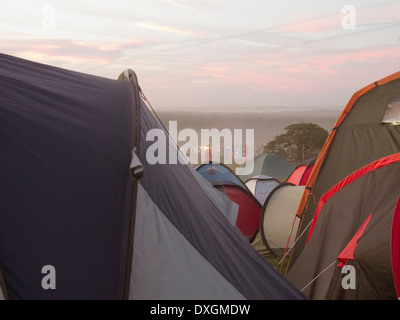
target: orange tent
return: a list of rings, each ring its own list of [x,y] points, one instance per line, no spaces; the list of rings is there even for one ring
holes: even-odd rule
[[[396,73],[374,82],[354,93],[339,117],[334,127],[331,131],[317,159],[308,181],[296,214],[302,220],[296,237],[295,246],[291,251],[291,260],[295,260],[305,245],[305,236],[313,218],[320,197],[336,184],[350,174],[364,166],[383,157],[396,153],[400,151],[400,121],[384,121],[389,112],[400,120],[400,71]]]

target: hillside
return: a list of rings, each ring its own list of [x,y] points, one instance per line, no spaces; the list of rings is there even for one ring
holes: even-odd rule
[[[329,131],[334,125],[337,119],[340,114],[341,110],[329,110],[323,109],[319,110],[270,112],[236,112],[232,113],[212,112],[176,111],[158,111],[157,113],[167,130],[169,126],[169,121],[177,121],[178,131],[187,128],[195,129],[200,137],[200,129],[211,129],[215,128],[219,130],[226,128],[231,129],[254,129],[256,154],[262,152],[262,147],[270,141],[277,135],[285,132],[284,128],[288,125],[295,123],[306,122],[315,123]]]

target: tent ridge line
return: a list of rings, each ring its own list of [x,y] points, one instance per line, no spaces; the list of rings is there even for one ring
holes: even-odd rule
[[[307,183],[307,187],[313,188],[316,179],[319,171],[322,166],[323,165],[327,150],[332,143],[338,128],[346,117],[350,111],[354,106],[360,97],[367,93],[378,86],[380,86],[396,80],[400,79],[400,71],[399,71],[388,76],[369,84],[357,91],[353,94],[345,107],[342,111],[339,117],[329,135],[321,151],[320,155],[317,159],[314,167],[315,173],[313,171],[310,175],[309,182]],[[307,199],[306,191],[302,200],[301,198],[299,209],[296,214],[298,217],[302,216],[304,211]]]
[[[306,244],[310,238],[312,234],[321,209],[330,198],[348,185],[357,180],[368,173],[379,169],[386,166],[400,161],[400,152],[385,157],[368,164],[352,173],[340,181],[330,189],[326,193],[321,196],[314,214],[313,221],[314,221],[309,231],[309,233]]]
[[[128,301],[130,294],[130,283],[132,271],[133,257],[134,239],[136,216],[137,197],[138,189],[138,179],[140,174],[131,173],[132,176],[130,213],[128,225],[127,249],[125,267],[125,274],[123,288],[123,299]],[[133,149],[138,157],[140,157],[140,136],[141,128],[140,124],[141,120],[140,103],[140,94],[141,90],[138,81],[136,73],[130,69],[126,69],[118,78],[119,81],[128,81],[132,86],[134,90],[135,114],[135,139]]]

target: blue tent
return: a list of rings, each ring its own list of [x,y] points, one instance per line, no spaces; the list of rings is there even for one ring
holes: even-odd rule
[[[169,136],[148,105],[132,71],[128,70],[119,77],[119,81],[79,73],[0,54],[0,286],[6,299],[305,299],[303,295],[256,253],[240,232],[225,219],[225,211],[232,209],[225,198],[217,198],[190,164],[150,164],[146,155],[153,142],[145,138],[149,131],[157,129],[161,140],[168,144]]]
[[[247,190],[246,186],[235,174],[230,168],[225,165],[221,163],[215,163],[209,162],[211,163],[202,164],[196,167],[197,172],[203,176],[207,180],[211,182],[217,180],[224,181],[228,181],[233,183]]]

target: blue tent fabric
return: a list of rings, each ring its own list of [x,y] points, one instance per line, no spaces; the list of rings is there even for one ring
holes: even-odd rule
[[[10,299],[117,299],[122,297],[124,265],[126,248],[124,236],[127,232],[129,212],[130,178],[128,174],[134,138],[133,119],[135,109],[132,103],[133,87],[128,83],[87,75],[27,61],[0,54],[0,240],[0,263]],[[55,266],[56,274],[56,290],[44,290],[41,284],[44,275],[40,272],[45,265]]]
[[[209,163],[205,164],[202,164],[196,167],[197,172],[203,176],[206,180],[210,181],[217,180],[228,181],[247,189],[245,185],[230,169],[223,164],[219,163]]]
[[[226,287],[219,297],[228,298],[241,296],[247,299],[305,299],[304,295],[260,257],[235,227],[230,224],[215,201],[210,200],[190,164],[151,164],[147,161],[146,152],[152,142],[145,139],[149,130],[162,127],[143,99],[137,100],[139,89],[127,81],[117,81],[66,70],[0,54],[0,183],[0,257],[1,285],[8,299],[126,299],[126,284],[131,275],[129,267],[130,251],[129,235],[134,234],[132,265],[132,274],[146,280],[144,269],[159,270],[160,281],[144,281],[141,286],[129,287],[135,293],[147,292],[152,299],[166,279],[177,283],[180,276],[158,263],[170,257],[157,246],[166,245],[178,260],[173,262],[190,271],[190,261],[201,261],[209,270],[208,275],[218,278]],[[142,175],[134,180],[138,185],[138,192],[134,193],[130,167],[138,129],[140,133],[139,157],[143,167]],[[51,265],[56,271],[56,290],[44,289],[42,268]],[[207,298],[207,292],[214,290],[211,282],[206,289],[200,281],[194,298]],[[200,268],[195,274],[186,273],[187,281],[181,285],[189,287],[192,281],[205,278]],[[170,286],[157,298],[164,299],[178,296],[176,291],[183,288]],[[140,238],[150,229],[158,240]],[[133,225],[130,217],[140,217],[140,225]],[[138,253],[142,248],[158,249],[159,258],[154,251],[142,251]],[[184,252],[177,251],[175,245],[184,247]],[[148,225],[151,220],[159,225]]]
[[[250,178],[245,181],[245,183],[249,190],[253,193],[256,198],[260,203],[260,204],[264,204],[265,201],[272,190],[280,184],[280,181],[272,177],[264,175],[258,175],[260,176],[255,176]]]

